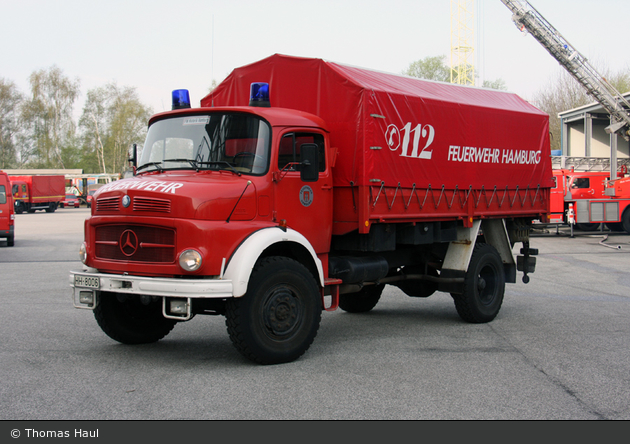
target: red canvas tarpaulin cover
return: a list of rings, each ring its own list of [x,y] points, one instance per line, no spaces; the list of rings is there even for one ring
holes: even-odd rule
[[[202,106],[235,106],[248,104],[250,83],[269,82],[272,106],[296,109],[317,115],[327,122],[332,144],[341,150],[335,178],[341,183],[365,184],[371,179],[421,186],[427,185],[465,188],[517,186],[551,186],[548,116],[515,94],[434,82],[346,66],[322,60],[275,55],[261,61],[236,69],[210,94],[201,101]]]
[[[549,116],[515,94],[499,91],[435,82],[347,66],[318,59],[276,55],[236,69],[201,102],[201,106],[248,106],[250,84],[254,82],[269,82],[271,106],[300,110],[314,114],[325,120],[333,147],[339,148],[339,155],[334,170],[334,187],[361,186],[409,189],[498,191],[509,190],[513,193],[502,197],[516,200],[514,190],[534,190],[538,192],[550,188],[552,179],[549,140]]]

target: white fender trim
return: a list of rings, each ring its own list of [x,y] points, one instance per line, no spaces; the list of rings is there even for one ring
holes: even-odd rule
[[[238,248],[231,258],[224,274],[224,279],[231,280],[233,285],[233,297],[242,297],[246,292],[251,273],[255,264],[263,251],[272,245],[281,242],[294,242],[300,244],[310,253],[317,268],[318,274],[317,278],[321,286],[324,287],[324,277],[322,264],[310,243],[303,235],[294,230],[287,228],[286,232],[277,227],[270,227],[259,230],[247,238]]]

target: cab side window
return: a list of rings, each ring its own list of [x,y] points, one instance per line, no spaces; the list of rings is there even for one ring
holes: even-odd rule
[[[4,185],[0,185],[0,204],[6,204],[7,202],[6,194],[6,190]]]
[[[319,171],[322,172],[326,170],[325,155],[325,147],[323,135],[315,133],[291,133],[284,135],[280,142],[278,158],[278,167],[280,171],[286,167],[289,171],[295,171],[296,169],[294,165],[287,167],[288,164],[300,162],[300,149],[303,144],[316,144],[319,149]]]
[[[590,188],[590,183],[589,178],[577,178],[573,184],[573,188],[583,189],[588,188]]]

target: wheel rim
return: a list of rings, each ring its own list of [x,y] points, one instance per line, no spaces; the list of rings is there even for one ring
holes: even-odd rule
[[[287,288],[281,288],[273,291],[269,294],[263,307],[263,319],[267,334],[273,338],[285,339],[293,334],[298,328],[302,321],[303,311],[301,302],[294,292]]]
[[[479,301],[484,305],[491,305],[497,297],[497,277],[498,273],[495,267],[488,264],[481,269],[477,278],[477,287],[476,285]]]

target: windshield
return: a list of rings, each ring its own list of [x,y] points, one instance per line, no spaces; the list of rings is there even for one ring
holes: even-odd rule
[[[245,114],[218,113],[206,115],[191,115],[160,120],[150,126],[137,170],[137,172],[174,169],[204,169],[227,170],[237,174],[261,175],[266,173],[269,165],[270,137],[270,127],[266,122],[256,116]]]

